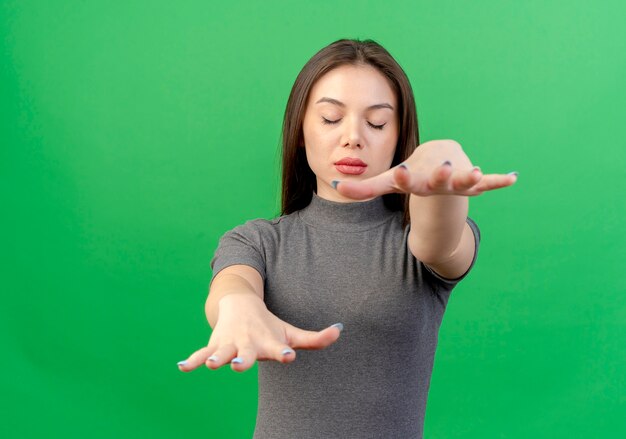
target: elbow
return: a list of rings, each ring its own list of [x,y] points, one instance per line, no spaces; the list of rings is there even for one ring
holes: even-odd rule
[[[428,265],[436,265],[444,263],[453,258],[457,247],[451,248],[446,248],[440,245],[431,245],[422,241],[418,242],[410,237],[409,236],[408,244],[409,250],[416,259]]]

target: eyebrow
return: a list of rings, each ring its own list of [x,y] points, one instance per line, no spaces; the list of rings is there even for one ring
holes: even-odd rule
[[[323,97],[317,101],[316,104],[327,102],[341,107],[345,107],[345,104],[335,99],[327,97]],[[368,107],[367,106],[367,110],[373,109],[377,109],[386,108],[392,110],[394,110],[393,106],[387,103],[382,103],[378,104],[375,104]]]

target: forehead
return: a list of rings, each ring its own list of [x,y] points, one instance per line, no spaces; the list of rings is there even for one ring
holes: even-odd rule
[[[329,97],[343,102],[349,106],[368,106],[385,102],[396,108],[396,97],[392,87],[387,78],[375,68],[369,65],[343,65],[328,72],[318,79],[311,89],[309,101],[313,104],[323,97]]]

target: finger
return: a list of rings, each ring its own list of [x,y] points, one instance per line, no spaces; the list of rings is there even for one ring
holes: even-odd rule
[[[393,178],[393,182],[398,189],[402,192],[411,192],[412,180],[413,180],[412,175],[408,169],[406,165],[402,164],[392,169],[394,172],[392,174]]]
[[[446,161],[434,170],[432,174],[428,180],[428,187],[431,191],[436,192],[446,192],[451,189],[450,178],[453,172],[452,165],[450,161]]]
[[[289,345],[296,349],[318,350],[326,347],[337,341],[343,328],[343,324],[339,323],[320,331],[313,331],[303,330],[292,326],[288,327],[286,332]]]
[[[393,168],[376,176],[360,181],[335,180],[333,184],[338,192],[342,195],[355,200],[362,200],[372,198],[389,193],[398,192],[393,176],[396,168]]]
[[[244,346],[239,349],[236,357],[231,360],[230,364],[233,371],[242,372],[251,368],[254,364],[257,358],[257,351],[251,346]]]
[[[397,188],[396,192],[411,194],[426,194],[430,193],[428,178],[424,177],[423,172],[412,172],[404,165],[402,164],[395,168],[394,169],[395,171],[393,175],[395,184],[394,186]]]
[[[272,343],[263,350],[257,354],[257,360],[261,361],[270,360],[274,360],[283,363],[288,363],[294,361],[296,358],[296,354],[295,350],[288,345],[283,343]]]
[[[237,353],[237,349],[235,345],[231,343],[229,343],[221,346],[216,350],[206,359],[205,363],[207,367],[214,370],[228,363],[235,357]]]
[[[517,173],[512,173],[510,174],[491,174],[483,175],[480,181],[475,186],[471,188],[471,191],[481,193],[487,191],[498,189],[510,186],[514,184],[517,180]]]
[[[193,370],[204,363],[209,355],[209,347],[205,347],[195,352],[189,357],[185,360],[178,362],[177,364],[180,370],[184,372],[188,372]]]
[[[473,169],[455,172],[452,174],[451,181],[453,191],[464,191],[469,189],[475,185],[480,181],[482,177],[482,173],[479,167],[474,167]]]
[[[286,345],[282,345],[284,346],[279,346],[278,351],[279,349],[279,355],[277,361],[284,363],[288,363],[292,362],[296,359],[297,355],[295,350],[290,347]]]

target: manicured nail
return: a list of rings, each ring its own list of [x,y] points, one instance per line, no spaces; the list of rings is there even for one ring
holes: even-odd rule
[[[442,165],[443,166],[447,165],[450,166],[453,164],[448,160],[447,160],[443,162]]]
[[[408,168],[404,163],[402,163],[397,166],[404,169],[408,169]]]
[[[517,177],[519,173],[516,171],[511,172],[507,173],[507,175],[515,175]]]
[[[291,354],[295,353],[292,349],[286,348],[280,353],[283,355]]]
[[[344,327],[342,323],[337,323],[330,326],[335,327],[337,327],[341,333],[341,331],[342,331]]]
[[[208,359],[208,361],[212,362],[216,362],[218,359],[219,358],[215,355],[211,355]]]
[[[233,364],[241,364],[243,363],[243,359],[239,357],[234,358],[231,362]]]
[[[332,187],[335,189],[336,189],[338,184],[339,184],[339,181],[337,180],[333,180],[331,183]]]
[[[186,360],[182,361],[181,361],[176,364],[179,366],[186,366],[187,362]]]

